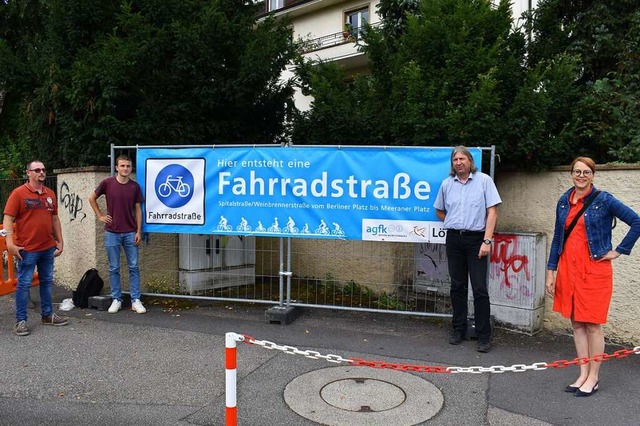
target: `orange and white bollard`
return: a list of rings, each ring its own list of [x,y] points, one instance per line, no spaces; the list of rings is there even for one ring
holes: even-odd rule
[[[237,394],[237,352],[236,354],[237,341],[243,341],[243,336],[229,331],[225,336],[225,389],[226,409],[225,414],[227,426],[237,426],[237,402],[236,398]]]

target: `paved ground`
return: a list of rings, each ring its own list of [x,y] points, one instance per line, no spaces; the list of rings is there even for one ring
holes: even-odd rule
[[[114,315],[94,310],[72,310],[68,327],[41,326],[37,312],[29,310],[32,335],[24,337],[13,336],[14,312],[12,296],[0,297],[0,425],[76,424],[81,425],[119,424],[126,425],[224,425],[224,333],[235,332],[305,350],[378,361],[424,365],[481,366],[525,364],[575,358],[570,337],[541,334],[531,337],[498,329],[493,350],[487,354],[476,353],[475,342],[468,341],[457,347],[447,344],[448,322],[403,316],[307,309],[292,325],[269,324],[265,319],[266,306],[216,303],[181,309],[147,303],[148,313],[142,316],[126,310]],[[638,385],[640,378],[640,354],[606,362],[602,368],[600,391],[590,398],[577,398],[561,390],[577,375],[577,367],[501,374],[454,374],[412,373],[333,364],[252,345],[238,344],[238,419],[240,425],[415,425],[555,425],[638,424]],[[67,294],[58,290],[54,301],[60,302]],[[608,354],[621,348],[608,346]]]

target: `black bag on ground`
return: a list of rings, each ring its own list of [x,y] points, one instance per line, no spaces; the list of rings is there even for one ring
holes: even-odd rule
[[[103,287],[104,283],[103,279],[99,275],[98,271],[93,267],[85,272],[79,283],[77,288],[73,293],[73,302],[75,307],[84,308],[88,308],[88,301],[89,297],[95,296],[99,295]]]

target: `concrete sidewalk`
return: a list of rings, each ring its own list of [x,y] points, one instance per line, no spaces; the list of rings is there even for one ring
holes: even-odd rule
[[[307,309],[294,323],[284,326],[265,322],[266,305],[211,303],[180,309],[146,303],[148,314],[140,315],[125,310],[113,315],[103,311],[75,309],[67,313],[71,323],[65,327],[41,326],[37,312],[29,309],[31,336],[19,337],[12,334],[15,317],[12,296],[0,297],[0,425],[80,424],[167,425],[224,425],[225,400],[224,333],[234,332],[304,350],[392,363],[456,366],[508,366],[575,358],[571,337],[539,334],[533,337],[497,329],[492,352],[483,355],[475,350],[475,341],[452,347],[447,342],[449,322],[406,316]],[[602,365],[600,391],[590,398],[577,398],[562,389],[576,377],[578,367],[498,374],[454,374],[414,373],[350,366],[238,343],[238,423],[242,425],[315,425],[319,424],[370,425],[544,425],[636,424],[640,359],[639,355],[608,361]],[[58,291],[54,299],[57,303],[69,295]],[[608,354],[621,348],[607,346]]]

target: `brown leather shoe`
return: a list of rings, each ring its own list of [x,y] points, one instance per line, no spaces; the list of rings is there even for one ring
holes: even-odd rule
[[[17,322],[14,328],[14,333],[18,336],[26,336],[30,334],[30,331],[27,325],[27,321],[22,320],[22,321]]]
[[[43,316],[42,319],[42,323],[46,325],[59,326],[64,326],[68,324],[68,322],[67,318],[58,316],[58,315],[54,313],[50,316]]]

